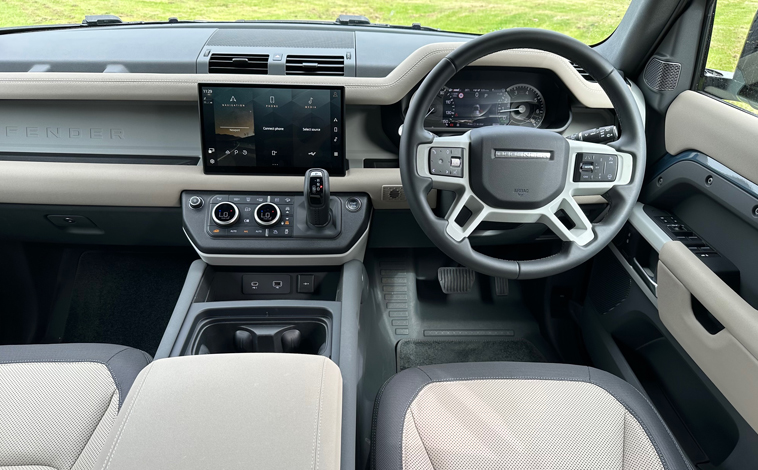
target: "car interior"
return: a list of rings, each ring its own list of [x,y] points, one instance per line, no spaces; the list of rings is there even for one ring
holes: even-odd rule
[[[129,22],[112,15],[87,16],[81,24],[0,28],[0,470],[230,469],[429,470],[497,469],[740,470],[758,468],[758,9],[753,2],[733,71],[709,68],[718,8],[716,0],[633,0],[610,37],[593,46],[548,28],[507,28],[480,35],[373,23],[363,16],[342,15],[334,21],[199,21]]]

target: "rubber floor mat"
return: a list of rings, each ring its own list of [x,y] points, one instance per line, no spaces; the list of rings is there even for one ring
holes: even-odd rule
[[[419,340],[409,339],[400,341],[397,347],[397,357],[398,371],[418,366],[450,363],[506,361],[523,362],[545,362],[545,358],[531,342],[521,339],[491,341],[427,340]]]

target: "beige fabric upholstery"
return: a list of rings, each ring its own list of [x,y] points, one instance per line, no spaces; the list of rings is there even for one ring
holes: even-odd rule
[[[35,469],[76,470],[87,470],[92,469],[115,420],[118,411],[119,393],[110,372],[104,364],[89,362],[32,362],[0,364],[0,469],[29,470]]]
[[[325,357],[291,354],[220,354],[162,359],[154,362],[140,373],[124,405],[96,468],[114,470],[134,469],[193,470],[253,468],[270,470],[321,469],[336,470],[340,464],[342,382],[339,368]]]
[[[594,384],[570,381],[492,379],[433,383],[424,387],[412,402],[406,414],[403,430],[402,462],[404,470],[516,469],[543,470],[567,469],[586,470],[662,470],[663,466],[654,447],[639,423],[612,395]]]

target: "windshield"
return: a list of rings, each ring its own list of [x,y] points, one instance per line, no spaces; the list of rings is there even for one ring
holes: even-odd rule
[[[334,21],[340,14],[361,15],[376,23],[410,26],[414,23],[447,31],[481,34],[506,28],[519,27],[536,27],[562,32],[590,44],[594,44],[608,37],[618,25],[631,0],[407,0],[252,0],[245,2],[231,2],[227,0],[185,0],[177,1],[155,0],[3,0],[0,10],[0,27],[52,24],[80,24],[86,15],[112,14],[120,17],[124,22],[139,21],[166,21],[170,16],[185,20],[233,21],[238,20],[315,20]]]

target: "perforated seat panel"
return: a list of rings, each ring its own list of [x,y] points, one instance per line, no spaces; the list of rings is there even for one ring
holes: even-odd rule
[[[584,367],[549,364],[480,363],[429,366],[403,371],[390,380],[378,398],[374,427],[373,468],[380,470],[477,470],[481,469],[524,470],[690,470],[690,465],[654,409],[636,389],[610,374]]]

